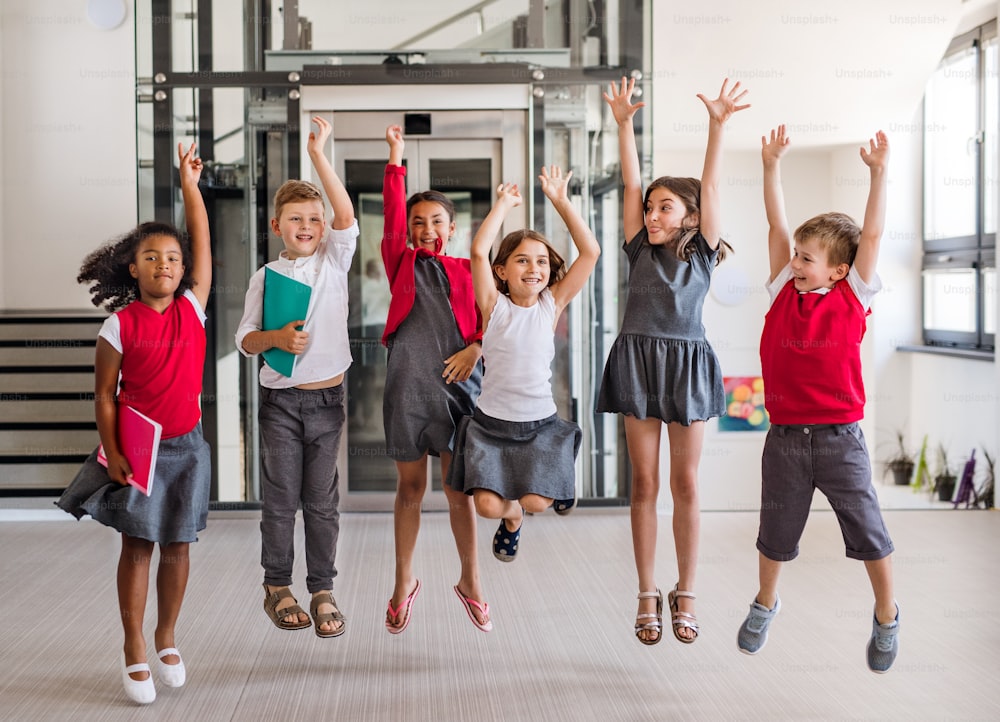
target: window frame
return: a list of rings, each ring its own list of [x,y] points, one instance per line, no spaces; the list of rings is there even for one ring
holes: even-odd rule
[[[986,59],[983,50],[986,43],[1000,43],[995,19],[953,39],[937,69],[943,68],[952,56],[975,48],[976,68],[976,133],[969,141],[975,148],[974,170],[975,176],[975,234],[927,239],[927,220],[924,214],[930,200],[928,196],[928,128],[937,128],[941,121],[929,117],[925,95],[923,118],[923,168],[922,243],[923,253],[920,296],[923,343],[928,346],[958,347],[981,350],[994,350],[995,335],[984,330],[984,273],[986,268],[995,268],[996,231],[985,232],[987,202],[997,207],[997,178],[987,180],[986,136],[987,104],[987,82],[997,82],[997,78],[986,78]],[[963,268],[975,271],[975,331],[928,329],[925,312],[926,290],[923,278],[925,272],[945,268]],[[1000,96],[994,87],[993,98]],[[992,147],[991,152],[998,153],[998,148]],[[994,119],[999,114],[994,110]]]

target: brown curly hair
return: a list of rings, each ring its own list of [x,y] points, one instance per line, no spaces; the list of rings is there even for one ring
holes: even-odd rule
[[[191,274],[192,263],[190,243],[184,234],[171,224],[160,222],[144,222],[118,238],[109,242],[86,256],[77,277],[77,283],[93,283],[89,288],[93,305],[104,308],[110,312],[120,310],[140,297],[138,281],[130,275],[129,265],[135,262],[137,252],[142,241],[147,237],[162,235],[174,238],[180,245],[185,272],[174,294],[176,299],[193,286]]]

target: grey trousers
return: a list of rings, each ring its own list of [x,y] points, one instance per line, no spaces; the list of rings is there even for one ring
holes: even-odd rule
[[[335,560],[339,529],[339,481],[336,461],[345,420],[344,389],[343,384],[336,387],[316,390],[262,388],[259,415],[261,438],[261,561],[266,585],[287,586],[292,583],[295,516],[300,504],[303,512],[307,574],[307,588],[310,593],[330,589],[336,573]]]

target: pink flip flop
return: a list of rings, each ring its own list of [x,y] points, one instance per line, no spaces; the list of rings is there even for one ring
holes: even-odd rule
[[[421,584],[419,579],[417,579],[415,588],[399,606],[395,610],[392,605],[392,599],[389,600],[386,620],[385,625],[388,631],[392,634],[398,634],[404,631],[410,622],[412,606],[415,599],[421,588]],[[390,617],[394,619],[398,619],[400,612],[405,611],[405,618],[402,625],[397,627],[390,622]]]
[[[483,615],[489,617],[489,607],[488,603],[481,603],[474,599],[466,596],[462,593],[457,585],[453,587],[455,592],[461,600],[472,623],[479,629],[484,632],[490,632],[493,628],[492,620],[488,619],[485,623],[480,623],[473,613],[472,607],[475,607]]]

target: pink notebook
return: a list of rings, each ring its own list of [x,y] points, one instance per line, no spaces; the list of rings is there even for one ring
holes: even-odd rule
[[[162,425],[127,405],[119,405],[118,410],[118,439],[121,450],[132,470],[132,475],[127,478],[127,482],[149,496],[152,490],[158,450],[162,429]],[[97,461],[106,467],[108,462],[102,445],[98,450]]]

